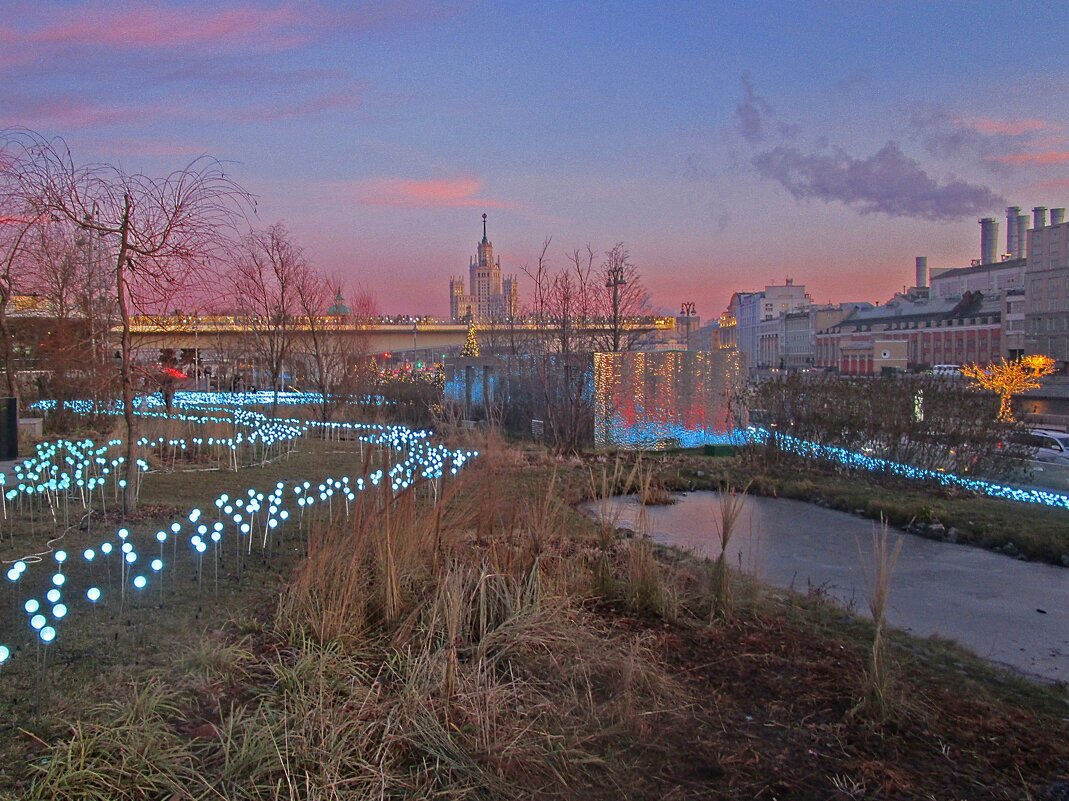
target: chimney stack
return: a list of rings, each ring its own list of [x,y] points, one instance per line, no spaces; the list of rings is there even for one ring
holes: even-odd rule
[[[1056,225],[1061,224],[1065,222],[1066,208],[1055,208],[1051,210],[1051,216],[1050,225]]]
[[[1027,235],[1028,225],[1029,218],[1027,214],[1021,214],[1016,217],[1017,235],[1017,250],[1014,255],[1015,258],[1026,258]]]
[[[1047,207],[1039,206],[1033,208],[1033,229],[1040,229],[1047,226]]]
[[[916,280],[915,287],[922,288],[928,287],[928,272],[927,257],[919,255],[916,259]]]
[[[1007,233],[1007,240],[1006,252],[1011,254],[1011,258],[1016,258],[1018,249],[1017,230],[1016,220],[1020,214],[1021,208],[1016,206],[1006,208]]]
[[[996,262],[998,258],[998,221],[994,218],[983,218],[979,220],[981,228],[981,264],[991,264]]]

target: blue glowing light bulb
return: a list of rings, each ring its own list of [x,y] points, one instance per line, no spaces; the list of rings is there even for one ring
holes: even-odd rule
[[[53,585],[57,587],[61,587],[65,582],[65,576],[61,573],[57,573],[53,575],[52,580]]]
[[[41,640],[47,644],[55,639],[56,633],[55,629],[50,626],[46,626],[41,629],[39,635]]]
[[[67,606],[61,603],[57,603],[57,604],[53,606],[52,613],[53,617],[58,620],[63,618],[67,613]]]
[[[136,562],[137,558],[137,554],[132,551],[126,554],[125,559],[127,563],[132,564]]]
[[[113,548],[110,543],[104,542],[100,547],[101,552],[106,556],[112,552]]]
[[[161,530],[156,533],[156,538],[158,542],[162,543],[166,541],[167,537],[166,532]]]
[[[7,661],[10,657],[10,649],[6,646],[0,645],[0,665]],[[1,474],[0,478],[2,478]]]
[[[91,587],[87,590],[86,595],[90,602],[95,603],[100,599],[101,595],[101,591],[96,587]]]
[[[173,522],[170,527],[171,531],[176,534],[180,531],[181,525],[177,522]]]
[[[54,604],[58,602],[61,597],[61,593],[59,589],[53,588],[46,593],[46,597],[49,602]]]
[[[147,580],[144,576],[138,575],[133,580],[133,586],[139,590],[144,588],[147,584]]]
[[[39,602],[34,599],[30,599],[25,602],[24,607],[26,613],[31,615],[35,613],[39,610],[40,606]]]
[[[121,528],[117,533],[120,539],[124,540],[129,536],[129,532],[126,528]]]
[[[151,568],[154,572],[158,572],[162,569],[163,565],[163,561],[157,558],[150,563]]]
[[[45,625],[47,621],[44,615],[40,614],[34,614],[30,620],[30,626],[39,632]]]
[[[60,564],[66,561],[67,555],[65,551],[59,549],[54,555],[55,561]]]

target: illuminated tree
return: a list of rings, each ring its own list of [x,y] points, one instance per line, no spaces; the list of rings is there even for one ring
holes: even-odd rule
[[[476,328],[474,321],[469,321],[469,325],[468,329],[466,342],[461,354],[463,357],[472,358],[479,356],[479,346]]]
[[[997,363],[993,362],[985,366],[973,363],[961,367],[962,374],[973,381],[980,388],[996,392],[1000,398],[999,419],[1005,421],[1013,421],[1012,398],[1018,394],[1041,387],[1039,379],[1054,372],[1054,360],[1049,357],[1041,355],[1031,355],[1010,361],[1003,358]]]

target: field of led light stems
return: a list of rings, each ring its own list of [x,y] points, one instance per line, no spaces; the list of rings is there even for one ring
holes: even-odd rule
[[[874,627],[816,597],[769,590],[727,566],[711,564],[595,523],[576,504],[627,491],[658,503],[688,467],[666,459],[562,458],[474,431],[431,437],[451,459],[421,477],[410,458],[430,452],[415,440],[322,439],[310,430],[265,463],[230,469],[169,472],[155,461],[143,477],[139,512],[124,522],[110,511],[88,531],[76,525],[16,582],[0,642],[19,644],[0,669],[0,797],[53,799],[760,798],[818,799],[883,798],[1054,799],[1069,763],[1066,691],[995,670],[950,644],[881,632],[879,704],[871,704]],[[121,552],[120,527],[136,542],[133,577],[162,551],[163,581],[120,590],[115,550],[109,576],[98,546],[107,535]],[[63,587],[96,585],[104,597],[96,607],[70,593],[68,614],[57,623],[41,592],[21,592],[21,582],[63,572]],[[32,594],[57,637],[39,645],[20,602]],[[32,530],[4,531],[4,562],[43,537],[40,518]],[[53,553],[62,546],[68,554],[61,571]],[[210,535],[225,520],[220,543]]]

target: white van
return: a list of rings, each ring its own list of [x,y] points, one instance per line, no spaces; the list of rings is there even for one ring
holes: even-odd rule
[[[961,378],[961,366],[957,364],[936,364],[931,370],[931,374],[936,376],[952,378]]]

